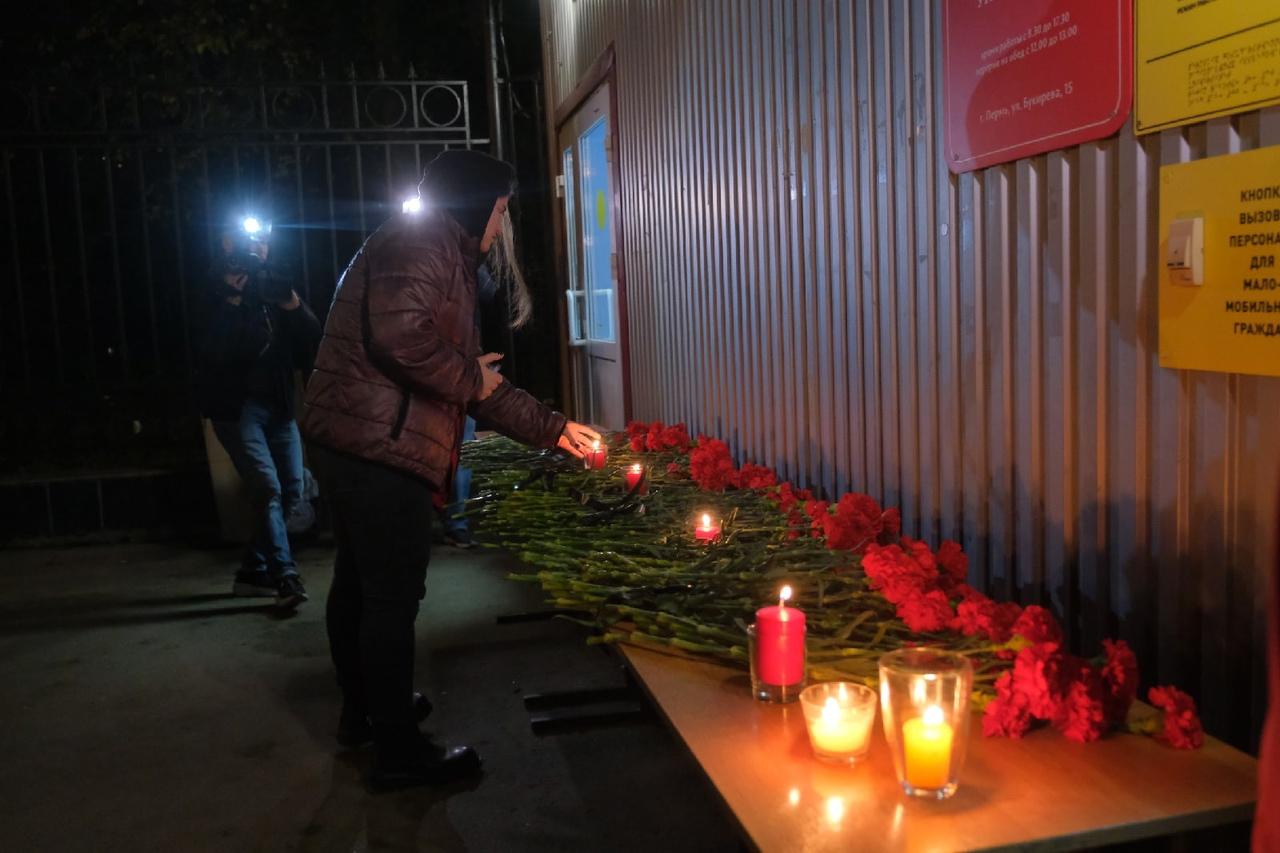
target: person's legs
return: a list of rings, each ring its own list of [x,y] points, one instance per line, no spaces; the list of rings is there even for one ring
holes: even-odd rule
[[[467,517],[462,515],[466,509],[466,503],[471,497],[472,472],[469,468],[459,465],[455,472],[450,504],[446,507],[444,521],[447,540],[452,544],[469,548],[472,544]],[[463,443],[475,440],[476,422],[469,416],[465,419],[462,438]]]
[[[368,715],[360,656],[360,623],[363,604],[358,569],[347,533],[347,512],[341,501],[334,501],[332,518],[336,550],[332,580],[326,603],[326,626],[331,654],[343,700],[342,718],[361,719]],[[341,488],[336,484],[325,480],[326,491]]]
[[[254,526],[241,558],[241,568],[237,573],[233,590],[237,595],[274,595],[275,581],[267,578],[267,560],[258,543],[257,512],[251,512]],[[212,420],[211,424],[216,438],[227,453],[241,479],[247,484],[252,476],[252,466],[247,456],[241,436],[240,422],[236,420]]]
[[[269,571],[281,579],[298,574],[290,548],[283,506],[284,499],[280,476],[272,450],[273,439],[279,427],[268,408],[253,402],[245,402],[240,421],[240,434],[248,471],[243,473],[254,505],[255,539],[258,547],[264,554]],[[299,457],[297,476],[300,480],[300,445],[295,449]],[[293,427],[296,436],[296,423]]]

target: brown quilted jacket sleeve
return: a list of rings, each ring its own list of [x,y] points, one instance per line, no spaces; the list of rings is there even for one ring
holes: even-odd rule
[[[478,393],[482,380],[478,362],[464,355],[442,338],[436,325],[444,290],[440,283],[450,281],[453,269],[439,252],[427,250],[410,252],[400,250],[387,253],[391,256],[372,260],[368,270],[366,304],[363,309],[370,358],[393,380],[419,393],[465,406]]]
[[[565,416],[544,405],[528,393],[504,380],[485,401],[472,403],[468,411],[480,423],[492,427],[508,437],[527,445],[547,448],[555,446],[567,420]]]

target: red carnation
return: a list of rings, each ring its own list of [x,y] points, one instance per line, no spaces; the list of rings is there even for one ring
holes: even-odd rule
[[[946,629],[950,623],[954,614],[945,593],[939,590],[933,590],[926,593],[911,595],[897,604],[897,614],[911,631],[919,633],[940,631]]]
[[[1096,670],[1081,661],[1072,661],[1072,675],[1068,680],[1053,723],[1068,739],[1083,743],[1095,741],[1103,735],[1110,726],[1106,706],[1108,695],[1106,684]]]
[[[996,643],[1008,642],[1012,627],[1022,609],[1014,603],[998,603],[964,584],[961,590],[963,597],[956,609],[956,617],[953,621],[952,628],[968,636],[981,635]]]
[[[880,531],[878,542],[882,544],[891,544],[897,541],[901,533],[901,515],[898,508],[889,508],[882,513]]]
[[[1184,692],[1172,686],[1165,687],[1152,687],[1148,692],[1148,701],[1153,705],[1163,710],[1163,730],[1155,734],[1155,738],[1177,749],[1194,749],[1203,746],[1204,735],[1201,723],[1198,717],[1194,700]]]
[[[909,599],[937,589],[937,571],[932,552],[924,542],[904,538],[900,545],[869,545],[863,557],[862,568],[867,577],[886,599],[895,604],[900,604]]]
[[[877,502],[868,495],[849,493],[842,496],[834,507],[834,512],[822,517],[822,530],[828,547],[834,550],[852,550],[856,553],[862,553],[870,545],[878,541],[885,524],[885,514]]]
[[[967,557],[959,544],[951,540],[946,540],[941,545],[936,554],[936,560],[945,579],[954,584],[963,584],[967,579],[969,566]]]
[[[1012,627],[1012,634],[1021,638],[1032,645],[1043,643],[1051,643],[1060,644],[1063,638],[1061,629],[1052,614],[1046,609],[1037,605],[1032,605],[1025,608]]]
[[[693,448],[689,455],[689,465],[690,475],[700,488],[710,491],[723,491],[726,487],[737,487],[737,473],[732,461],[728,446],[723,441],[705,436],[700,436],[697,446]]]
[[[1051,720],[1056,717],[1062,696],[1064,660],[1060,652],[1059,643],[1047,642],[1024,648],[1016,656],[1013,673],[1013,686],[1015,691],[1022,696],[1030,713],[1040,719]]]
[[[985,708],[983,718],[983,732],[986,737],[1001,736],[1017,739],[1022,737],[1030,728],[1032,720],[1024,698],[1014,690],[1012,674],[1006,671],[996,680],[996,698],[990,701]]]
[[[1106,656],[1101,675],[1107,689],[1107,711],[1109,719],[1117,723],[1123,723],[1127,717],[1129,709],[1137,693],[1139,673],[1136,656],[1126,642],[1104,639],[1103,644]]]
[[[761,490],[773,487],[777,482],[777,477],[774,471],[764,466],[748,463],[743,465],[739,472],[739,481],[740,487],[755,490]]]

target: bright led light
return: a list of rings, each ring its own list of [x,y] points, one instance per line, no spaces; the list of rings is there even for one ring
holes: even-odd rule
[[[422,199],[418,196],[413,196],[405,199],[402,203],[402,213],[413,214],[420,213],[423,208],[423,204]]]
[[[251,235],[256,235],[262,232],[263,226],[260,220],[253,216],[247,216],[242,222],[242,226],[245,232]]]

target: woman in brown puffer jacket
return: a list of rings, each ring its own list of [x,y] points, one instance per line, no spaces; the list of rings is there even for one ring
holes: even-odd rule
[[[302,425],[323,490],[332,506],[337,552],[326,616],[331,651],[344,701],[338,737],[347,746],[373,739],[377,752],[369,782],[380,789],[446,782],[479,771],[479,758],[470,747],[438,748],[425,739],[416,726],[428,703],[413,692],[414,627],[429,557],[431,508],[448,494],[466,414],[527,445],[562,448],[575,455],[598,434],[569,420],[505,381],[492,366],[499,354],[481,354],[476,319],[476,271],[485,253],[498,249],[500,270],[511,258],[506,207],[514,186],[514,172],[508,164],[473,151],[447,151],[429,163],[422,181],[423,211],[395,216],[370,236],[345,270],[333,299],[313,373],[307,387]]]

